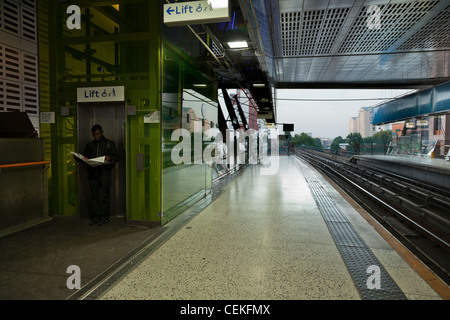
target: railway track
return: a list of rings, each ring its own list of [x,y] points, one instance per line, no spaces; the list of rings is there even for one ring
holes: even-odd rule
[[[357,165],[348,161],[339,160],[307,151],[297,148],[295,152],[296,156],[306,161],[327,176],[337,184],[405,245],[445,282],[450,285],[450,191],[421,183],[408,178]]]

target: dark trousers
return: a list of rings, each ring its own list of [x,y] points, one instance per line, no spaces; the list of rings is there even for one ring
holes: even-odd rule
[[[103,175],[94,178],[90,178],[89,182],[91,190],[94,212],[91,214],[90,219],[102,219],[109,218],[110,214],[111,186],[111,174]]]

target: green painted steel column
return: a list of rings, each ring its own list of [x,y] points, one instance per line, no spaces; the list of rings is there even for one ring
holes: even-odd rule
[[[126,95],[130,105],[136,105],[136,115],[128,116],[127,123],[127,220],[160,222],[161,200],[161,123],[144,123],[144,116],[161,110],[161,1],[148,1],[148,26],[149,30],[148,45],[148,88],[142,89],[136,89],[126,86]],[[138,158],[143,158],[143,167],[139,169],[137,164]]]

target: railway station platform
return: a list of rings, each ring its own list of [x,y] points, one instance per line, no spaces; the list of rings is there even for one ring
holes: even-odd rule
[[[433,300],[450,299],[450,288],[443,282],[356,204],[310,166],[294,156],[280,156],[277,173],[264,176],[262,166],[250,165],[207,197],[164,226],[157,228],[129,225],[118,218],[101,227],[88,226],[85,220],[57,219],[51,224],[0,239],[0,296],[2,300],[16,299],[117,300],[392,300]],[[66,268],[73,263],[81,267],[81,289],[68,290]]]
[[[440,187],[450,189],[450,162],[440,158],[433,158],[425,156],[388,155],[356,155],[354,157],[358,164],[380,169],[393,173],[431,184]]]
[[[277,174],[263,175],[261,166],[250,166],[227,185],[216,199],[193,211],[170,222],[168,228],[176,231],[162,242],[144,249],[126,264],[112,277],[91,290],[83,299],[122,300],[211,300],[312,300],[409,299],[424,300],[449,298],[449,288],[361,209],[347,199],[314,169],[294,156],[279,157],[279,168]]]

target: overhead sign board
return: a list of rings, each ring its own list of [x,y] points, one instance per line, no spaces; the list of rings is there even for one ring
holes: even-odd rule
[[[428,126],[428,121],[426,120],[417,120],[416,123],[417,126]]]
[[[164,23],[168,26],[177,26],[193,24],[203,24],[230,21],[230,13],[229,0],[206,0],[202,1],[194,1],[165,4],[163,15]]]
[[[283,124],[283,131],[286,132],[290,132],[294,131],[294,124]]]
[[[269,119],[273,118],[273,112],[271,111],[258,111],[257,118],[258,119]]]
[[[95,87],[81,88],[77,88],[77,102],[101,102],[120,101],[125,101],[124,90],[124,86],[112,86],[110,87]]]

